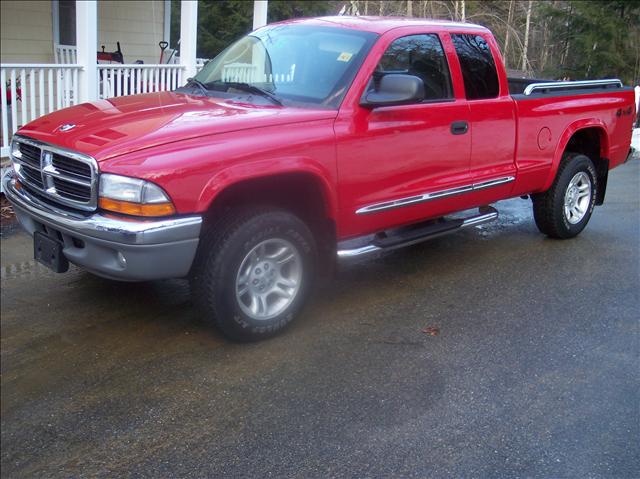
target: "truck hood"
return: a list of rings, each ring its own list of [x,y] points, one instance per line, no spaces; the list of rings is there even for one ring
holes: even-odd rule
[[[29,123],[17,132],[32,138],[93,156],[96,160],[101,161],[131,152],[181,140],[241,130],[334,118],[337,112],[332,110],[299,108],[243,103],[227,99],[195,96],[171,91],[121,97],[81,104],[51,113]]]

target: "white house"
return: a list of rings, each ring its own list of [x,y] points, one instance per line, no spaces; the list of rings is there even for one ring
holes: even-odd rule
[[[180,15],[180,52],[167,63],[172,51],[167,49],[161,65],[159,41],[170,41],[171,0],[0,0],[0,59],[1,157],[7,157],[11,135],[22,125],[46,113],[81,102],[131,94],[173,89],[184,83],[185,79],[196,74],[200,63],[196,57],[198,2],[194,0],[182,0]],[[254,1],[254,28],[266,24],[267,0]],[[117,51],[119,41],[124,62],[119,64],[117,56],[101,54]]]

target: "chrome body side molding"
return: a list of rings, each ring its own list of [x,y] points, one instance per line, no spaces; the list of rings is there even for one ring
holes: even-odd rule
[[[515,180],[515,176],[508,176],[478,183],[432,192],[425,193],[408,197],[377,203],[360,208],[355,213],[359,215],[372,213],[412,205],[455,195],[462,194],[487,188],[493,187],[512,182]]]

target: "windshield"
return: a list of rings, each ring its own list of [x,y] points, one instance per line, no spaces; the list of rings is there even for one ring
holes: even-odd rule
[[[210,62],[195,76],[195,80],[213,93],[238,91],[242,95],[252,94],[270,98],[274,102],[289,103],[337,108],[351,83],[360,65],[377,36],[372,33],[334,27],[323,27],[303,25],[275,25],[263,28],[242,38],[226,49]]]

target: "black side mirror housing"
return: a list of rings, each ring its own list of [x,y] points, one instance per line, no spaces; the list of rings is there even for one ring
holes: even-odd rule
[[[359,104],[366,108],[372,108],[384,106],[389,106],[420,102],[425,99],[425,92],[423,80],[416,76],[404,74],[386,74],[380,78],[379,85],[377,90],[365,92]]]

